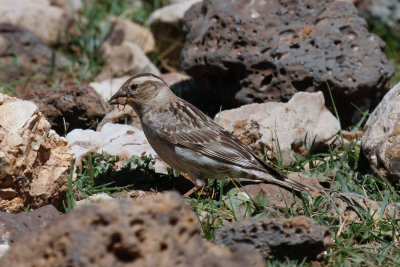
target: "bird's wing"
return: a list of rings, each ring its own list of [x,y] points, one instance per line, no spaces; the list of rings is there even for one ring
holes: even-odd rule
[[[195,107],[186,101],[179,99],[174,104],[173,110],[175,111],[174,115],[176,118],[174,125],[165,123],[160,130],[160,135],[165,141],[178,146],[187,148],[204,155],[227,163],[243,167],[273,174],[275,169],[260,160],[253,152],[234,137],[226,130],[217,124]]]
[[[190,149],[203,155],[230,164],[253,170],[257,170],[271,175],[274,179],[267,179],[259,177],[262,181],[273,182],[289,188],[293,187],[298,191],[312,191],[314,190],[289,178],[285,175],[259,158],[249,149],[227,131],[212,120],[191,104],[183,100],[179,99],[170,107],[173,111],[175,121],[173,125],[166,123],[159,129],[160,137],[171,144]]]

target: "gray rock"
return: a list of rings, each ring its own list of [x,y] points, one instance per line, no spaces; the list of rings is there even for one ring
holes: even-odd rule
[[[52,62],[53,51],[37,36],[35,34],[24,28],[19,26],[5,23],[0,23],[0,57],[10,57],[12,56],[17,57],[24,63],[35,63],[49,66]],[[56,66],[61,67],[67,66],[70,62],[68,59],[60,55],[56,55],[55,61]]]
[[[303,216],[290,219],[258,220],[246,220],[234,222],[224,226],[217,230],[215,234],[215,244],[229,246],[237,244],[243,244],[248,245],[260,251],[265,258],[273,258],[283,259],[285,258],[302,260],[304,258],[312,259],[329,247],[332,242],[330,233],[327,227],[319,225],[313,220]]]
[[[44,73],[48,74],[52,68],[63,69],[72,63],[65,57],[59,54],[56,54],[46,43],[33,33],[22,27],[15,25],[5,23],[1,23],[1,17],[0,20],[0,80],[5,83],[14,83],[22,78],[23,82],[26,83],[30,80],[44,80],[49,79],[40,75],[40,74]],[[29,83],[24,85],[28,87]]]
[[[365,125],[362,140],[362,146],[364,153],[372,165],[386,176],[393,181],[398,181],[400,178],[400,126],[400,82],[385,95],[382,101],[371,114]]]
[[[35,231],[44,227],[54,222],[61,217],[60,212],[52,205],[47,205],[30,212],[24,212],[13,214],[6,212],[0,212],[0,243],[7,244],[12,244],[30,232]]]
[[[333,92],[336,104],[342,115],[342,122],[348,122],[352,120],[351,112],[355,110],[349,103],[354,103],[362,109],[373,107],[388,88],[388,83],[394,69],[388,62],[383,52],[385,44],[380,38],[368,32],[365,20],[358,16],[358,11],[352,4],[342,1],[320,1],[314,0],[283,2],[278,0],[268,1],[224,0],[206,0],[193,6],[185,13],[184,22],[188,32],[182,55],[182,68],[204,88],[218,97],[225,108],[247,103],[273,101],[287,101],[298,91],[311,92],[321,90],[328,96],[327,82]]]
[[[201,228],[194,213],[184,199],[174,194],[163,194],[134,201],[122,201],[112,200],[90,205],[85,205],[72,211],[56,222],[41,230],[28,234],[13,244],[10,249],[0,260],[0,266],[150,266],[239,266],[265,266],[260,254],[247,248],[240,250],[219,247],[204,240],[201,234]]]

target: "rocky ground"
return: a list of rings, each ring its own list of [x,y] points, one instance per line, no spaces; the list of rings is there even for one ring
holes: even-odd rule
[[[17,1],[3,0],[0,4],[0,266],[349,266],[400,266],[400,105],[400,34],[399,3],[387,0],[334,1],[156,0],[21,0]],[[298,194],[272,184],[256,184],[230,179],[218,181],[210,180],[202,190],[187,198],[181,196],[194,186],[190,181],[162,161],[148,143],[136,114],[129,106],[121,108],[108,105],[107,101],[131,75],[144,72],[160,75],[177,94],[195,105],[236,136],[259,156],[297,181],[321,190],[321,194]]]

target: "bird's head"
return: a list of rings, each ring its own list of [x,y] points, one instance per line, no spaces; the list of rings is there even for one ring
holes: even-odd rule
[[[166,83],[159,77],[155,75],[148,73],[145,73],[131,76],[121,87],[109,100],[109,104],[118,104],[122,105],[131,104],[136,110],[141,108],[142,105],[148,103],[158,95],[160,91],[168,87]]]

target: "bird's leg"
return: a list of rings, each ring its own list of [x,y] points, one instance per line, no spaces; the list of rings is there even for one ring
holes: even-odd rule
[[[182,196],[187,197],[188,197],[192,195],[192,194],[196,192],[201,188],[201,190],[200,195],[203,192],[205,185],[206,184],[203,179],[199,178],[196,178],[195,182],[195,186],[192,188]],[[190,179],[190,180],[194,181],[191,179]]]
[[[182,196],[187,197],[188,197],[192,195],[194,193],[200,190],[200,193],[198,194],[202,195],[203,192],[206,184],[205,183],[201,186],[195,186],[192,188]]]
[[[182,196],[184,197],[190,197],[193,193],[197,192],[200,188],[200,187],[195,186],[192,188],[187,192]]]

